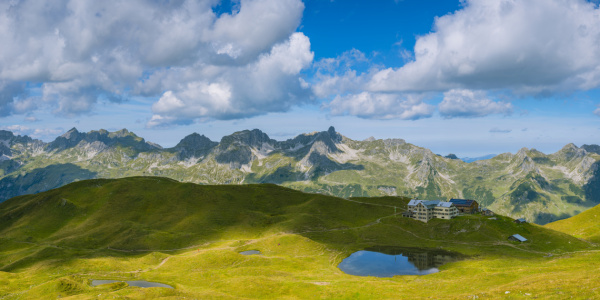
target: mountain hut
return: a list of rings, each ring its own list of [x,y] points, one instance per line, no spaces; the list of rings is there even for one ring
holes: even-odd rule
[[[457,208],[460,213],[471,214],[478,212],[479,208],[478,202],[474,200],[462,199],[450,199],[449,203],[450,202]]]

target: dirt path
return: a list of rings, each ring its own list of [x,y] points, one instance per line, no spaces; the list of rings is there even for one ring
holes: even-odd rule
[[[305,231],[293,232],[295,234],[311,233],[322,232],[343,231],[346,230],[351,230],[364,228],[372,226],[381,223],[381,219],[397,216],[397,214],[393,214],[387,216],[381,217],[379,218],[374,221],[362,226],[353,227],[337,228],[322,230],[309,230]]]

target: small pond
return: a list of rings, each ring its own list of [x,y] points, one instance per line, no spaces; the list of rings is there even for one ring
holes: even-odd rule
[[[239,252],[240,254],[245,255],[259,255],[262,253],[258,250],[249,250],[245,251]]]
[[[457,261],[463,258],[460,254],[434,249],[405,248],[393,247],[375,247],[359,251],[352,254],[341,262],[338,266],[344,273],[359,276],[392,277],[396,275],[424,275],[439,272],[438,268],[442,265],[449,262]]]
[[[110,280],[92,280],[91,286],[96,286],[104,284],[108,284],[118,282],[125,282],[129,285],[132,286],[145,288],[154,287],[160,287],[169,288],[173,289],[173,287],[169,285],[155,282],[150,282],[142,280],[132,281]]]

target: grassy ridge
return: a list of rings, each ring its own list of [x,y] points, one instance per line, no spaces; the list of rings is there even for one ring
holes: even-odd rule
[[[117,298],[145,299],[157,297],[170,298],[351,298],[362,299],[385,298],[463,298],[475,295],[497,298],[512,290],[511,296],[527,297],[526,292],[541,297],[562,297],[557,293],[583,298],[600,297],[596,290],[581,289],[582,284],[592,285],[600,256],[590,244],[569,235],[532,224],[516,224],[509,218],[498,216],[496,220],[477,215],[460,217],[452,220],[431,220],[428,224],[394,215],[407,205],[408,198],[395,197],[343,199],[315,194],[308,194],[273,185],[203,186],[154,177],[135,177],[113,180],[90,180],[78,182],[48,192],[15,198],[0,204],[0,299],[33,299],[72,296],[78,299]],[[460,252],[468,259],[443,266],[440,273],[420,277],[402,276],[384,279],[346,275],[337,268],[340,261],[354,251],[376,246],[433,247]],[[172,285],[175,289],[141,289],[115,284],[92,287],[88,283],[93,279],[151,280]],[[521,244],[508,241],[507,237],[517,232],[531,241]],[[238,251],[260,249],[261,256],[242,256]]]
[[[204,243],[234,232],[240,237],[252,238],[268,232],[292,231],[293,232],[364,225],[379,217],[394,213],[389,207],[360,204],[333,197],[314,194],[308,194],[274,185],[206,186],[187,183],[180,183],[170,179],[153,177],[134,177],[116,180],[90,180],[73,183],[61,188],[36,195],[17,197],[0,205],[0,235],[5,239],[11,239],[34,243],[51,243],[58,246],[87,249],[113,248],[124,249],[173,249]]]
[[[600,215],[600,206],[596,206],[592,208],[568,219],[561,220],[545,225],[545,227],[562,232],[597,243],[600,243],[600,224],[598,221],[598,215]]]

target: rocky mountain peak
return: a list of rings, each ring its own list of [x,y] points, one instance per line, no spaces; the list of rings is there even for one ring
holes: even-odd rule
[[[384,144],[385,145],[390,147],[393,146],[400,146],[406,144],[406,141],[403,139],[393,138],[395,139],[387,139],[383,140]]]
[[[147,151],[160,148],[148,143],[146,143],[144,139],[137,136],[126,129],[124,129],[114,132],[110,132],[103,129],[96,131],[91,131],[87,133],[81,133],[75,128],[72,129],[54,140],[54,141],[48,144],[47,150],[51,151],[56,149],[61,150],[76,147],[79,143],[83,141],[87,143],[95,143],[102,148],[109,147],[118,144],[124,147],[129,147],[139,151]],[[104,144],[104,147],[99,145]]]
[[[47,145],[47,150],[51,151],[57,149],[61,150],[73,147],[77,145],[86,135],[85,133],[81,133],[74,127],[62,135],[58,137]]]
[[[455,154],[451,153],[443,157],[450,159],[457,160],[459,159]]]
[[[124,128],[118,131],[113,132],[110,134],[109,135],[113,137],[120,138],[125,137],[129,135],[130,135],[130,131],[128,131],[128,130]]]
[[[60,137],[64,138],[68,140],[72,140],[76,139],[80,136],[80,132],[74,127],[62,135]]]
[[[251,162],[256,157],[252,152],[252,148],[257,149],[262,149],[265,144],[271,145],[278,145],[278,142],[269,138],[267,134],[257,129],[236,132],[231,135],[223,137],[218,145],[215,157],[218,163],[229,164],[233,168],[238,168]]]
[[[221,140],[220,144],[220,148],[226,148],[233,144],[239,144],[251,147],[260,148],[264,143],[273,144],[277,143],[276,141],[271,139],[267,134],[258,129],[254,129],[252,130],[245,130],[233,133],[233,134],[228,136],[224,136]]]
[[[516,159],[521,161],[529,157],[529,149],[525,147],[524,147],[520,149],[515,155]]]
[[[193,133],[183,138],[175,147],[176,148],[180,148],[184,147],[189,148],[201,148],[205,147],[205,145],[217,143],[212,141],[207,137],[203,135],[201,135],[197,133]]]
[[[570,143],[566,145],[559,151],[575,151],[579,149],[579,147],[578,147],[574,144],[572,143]]]
[[[10,131],[0,130],[0,155],[1,159],[0,160],[7,159],[7,157],[12,155],[11,147],[16,144],[20,144],[24,145],[29,143],[34,142],[39,145],[44,143],[40,141],[32,139],[32,138],[26,135],[23,136],[14,134]]]
[[[336,133],[335,128],[332,126],[330,126],[327,131],[330,135],[330,136],[334,136]]]
[[[600,146],[595,144],[589,145],[585,144],[581,146],[581,148],[590,153],[593,153],[600,154]]]
[[[313,142],[312,148],[318,152],[322,154],[333,153],[340,152],[335,143],[340,143],[342,140],[342,136],[336,132],[332,125],[327,131],[317,133]]]
[[[572,143],[570,143],[566,145],[560,150],[557,153],[560,157],[568,161],[573,159],[576,158],[581,158],[585,156],[586,152],[586,150],[579,148],[575,145]]]
[[[0,131],[0,140],[9,140],[13,138],[14,136],[14,135],[11,131],[1,130]]]
[[[199,158],[203,157],[209,153],[212,149],[218,145],[218,142],[213,142],[207,137],[203,135],[196,133],[192,133],[181,140],[173,149],[179,153],[179,159],[183,160],[189,158],[194,157]]]

